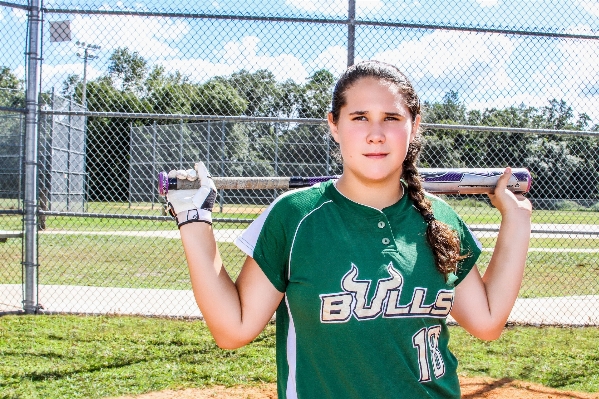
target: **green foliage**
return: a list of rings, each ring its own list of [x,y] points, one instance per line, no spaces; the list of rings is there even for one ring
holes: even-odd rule
[[[135,90],[139,90],[142,86],[143,81],[147,73],[148,68],[147,61],[137,52],[132,52],[127,48],[117,48],[109,59],[108,73],[113,83],[118,86],[124,91]]]
[[[167,73],[163,66],[156,65],[150,69],[147,61],[137,53],[120,47],[111,55],[107,74],[87,84],[88,109],[95,111],[233,116],[240,115],[289,118],[324,118],[328,112],[335,78],[328,70],[318,70],[304,83],[289,81],[277,82],[273,73],[265,69],[252,72],[243,69],[228,76],[218,76],[200,84],[179,72]],[[558,135],[519,134],[504,132],[475,132],[462,130],[436,129],[423,132],[423,151],[419,160],[422,167],[502,167],[508,165],[528,168],[533,174],[532,198],[543,200],[566,199],[595,200],[599,198],[599,162],[596,155],[599,149],[596,138]],[[322,174],[332,171],[339,173],[339,165],[335,163],[326,127],[263,124],[243,127],[228,127],[224,133],[227,144],[225,159],[228,164],[242,163],[252,168],[232,166],[230,173],[245,176],[249,174]],[[564,100],[552,99],[546,106],[538,108],[523,105],[479,110],[468,110],[457,91],[448,91],[440,102],[426,102],[423,106],[424,122],[438,124],[498,126],[538,129],[588,129],[592,122],[587,114],[576,114]],[[180,121],[113,118],[88,118],[88,163],[90,200],[123,200],[129,197],[125,171],[129,170],[129,128],[137,126],[176,124]],[[63,94],[81,98],[82,84],[78,76],[72,74],[64,83]],[[5,68],[0,71],[0,84],[4,87],[20,87],[20,81]],[[286,170],[276,170],[268,154],[276,153],[278,162],[290,163]],[[18,103],[18,98],[4,100],[0,92],[0,103]]]
[[[0,67],[0,88],[6,89],[19,90],[23,90],[23,81],[18,78],[8,67]]]
[[[334,76],[327,70],[319,70],[312,75],[307,83],[303,88],[298,113],[299,118],[326,118],[328,112],[329,112],[333,89],[335,82]]]
[[[216,80],[225,81],[238,91],[241,96],[247,103],[247,107],[245,111],[245,115],[252,116],[277,116],[279,109],[285,106],[276,100],[280,92],[280,87],[277,83],[274,74],[267,70],[259,70],[253,73],[244,70],[233,73],[229,78],[219,78]]]
[[[241,96],[229,82],[217,80],[211,80],[197,87],[197,91],[194,97],[190,97],[192,100],[191,109],[191,113],[198,115],[212,115],[229,116],[242,115],[248,108],[248,101]]]
[[[424,132],[424,145],[420,160],[423,167],[503,167],[508,165],[528,168],[534,177],[530,196],[536,199],[575,199],[592,200],[599,197],[599,164],[597,157],[599,146],[596,138],[556,135],[521,134],[502,132],[468,132],[460,130],[435,130]],[[548,105],[539,109],[523,105],[501,109],[491,108],[482,111],[475,110],[467,111],[456,92],[449,91],[440,103],[426,103],[424,116],[427,123],[450,124],[459,124],[466,123],[472,125],[542,129],[556,129],[579,130],[588,128],[591,119],[585,114],[580,114],[576,120],[572,108],[563,101],[551,100]],[[543,207],[545,202],[538,202]]]
[[[19,108],[25,108],[25,96],[23,82],[7,67],[0,67],[0,106]]]

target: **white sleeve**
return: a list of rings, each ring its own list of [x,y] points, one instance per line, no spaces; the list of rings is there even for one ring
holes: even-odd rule
[[[271,210],[280,199],[286,195],[284,194],[276,198],[259,216],[258,216],[241,235],[234,240],[235,245],[247,255],[253,258],[254,251],[259,237],[264,225],[266,219]]]

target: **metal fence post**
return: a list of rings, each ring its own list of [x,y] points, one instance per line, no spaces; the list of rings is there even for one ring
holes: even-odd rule
[[[208,120],[207,125],[207,129],[206,158],[206,166],[210,171],[210,159],[211,139],[211,124],[210,120]]]
[[[222,140],[221,149],[221,176],[225,176],[225,126],[225,122],[226,121],[222,120],[221,125],[221,136]],[[219,195],[219,203],[220,213],[224,212],[223,211],[223,203],[224,195],[221,189],[221,195]]]
[[[278,126],[275,122],[274,127],[274,172],[275,176],[279,176],[278,165]],[[276,190],[273,190],[273,195],[274,193],[273,199],[276,199],[278,195],[278,190],[274,189]]]
[[[331,135],[330,134],[326,134],[326,175],[330,175],[331,174],[330,169],[330,139]]]
[[[38,141],[39,137],[38,122],[38,91],[39,79],[38,62],[40,58],[38,51],[40,35],[39,29],[40,21],[40,0],[29,0],[28,26],[27,77],[25,129],[25,182],[24,205],[24,258],[23,262],[24,274],[24,291],[23,308],[26,313],[35,313],[39,310],[38,295],[38,250],[37,240],[38,218]]]
[[[347,65],[348,67],[354,64],[355,42],[355,0],[348,0],[348,42]]]
[[[72,115],[68,116],[67,141],[67,152],[66,173],[67,177],[66,184],[66,212],[71,210],[70,204],[71,205],[70,197],[71,195],[71,181],[72,177],[71,172],[71,158],[72,156],[71,151],[72,129],[73,119]],[[68,106],[69,111],[73,111],[73,96],[71,95],[68,100],[69,108]]]
[[[24,189],[23,180],[23,163],[24,145],[24,141],[25,137],[23,129],[23,115],[19,113],[19,125],[20,145],[19,149],[20,153],[19,166],[19,177],[18,182],[19,180],[18,195],[18,201],[19,210],[23,205],[23,200],[24,202],[23,193],[23,187]]]
[[[183,169],[183,147],[184,139],[183,141],[184,131],[184,123],[182,119],[180,122],[180,131],[179,150],[179,169]]]
[[[157,132],[157,124],[155,120],[153,123],[153,131],[152,152],[152,178],[155,178],[157,176],[156,169],[156,160]],[[151,196],[151,209],[154,209],[154,200],[155,196],[153,193]]]
[[[129,170],[129,174],[128,181],[129,179],[128,205],[129,210],[132,204],[133,186],[133,178],[132,180],[134,162],[133,159],[134,148],[133,145],[134,142],[133,137],[133,124],[130,120],[129,125],[129,134],[130,138],[129,143],[130,152],[131,156],[130,155]]]

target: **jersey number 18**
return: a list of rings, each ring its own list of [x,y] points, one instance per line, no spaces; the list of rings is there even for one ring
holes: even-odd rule
[[[422,328],[412,337],[413,347],[418,351],[418,360],[420,372],[420,377],[419,382],[426,382],[431,380],[431,377],[429,363],[429,352],[432,359],[433,372],[436,378],[439,378],[443,376],[445,372],[445,367],[441,352],[439,350],[438,343],[441,332],[441,325],[437,325],[427,328]]]

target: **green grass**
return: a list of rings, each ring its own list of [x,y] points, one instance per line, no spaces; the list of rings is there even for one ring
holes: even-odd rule
[[[174,227],[173,221],[153,221],[133,219],[96,218],[78,217],[63,217],[47,216],[46,221],[46,229],[68,229],[93,231],[130,229],[135,230],[167,230]],[[533,223],[578,224],[599,224],[599,212],[589,209],[579,210],[534,210],[532,219]],[[448,201],[468,224],[496,224],[500,222],[500,215],[498,211],[483,202],[470,199],[459,200],[449,199]],[[131,215],[160,216],[162,207],[161,203],[155,203],[153,207],[151,203],[134,203],[130,208],[128,203],[112,202],[90,202],[86,212]],[[221,213],[217,203],[214,209],[213,218],[245,219],[252,220],[266,207],[258,205],[247,205],[225,204]],[[0,221],[0,230],[21,230],[21,216],[1,216]],[[248,223],[220,223],[218,227],[223,228],[246,228]]]
[[[529,252],[523,280],[519,295],[522,298],[548,297],[582,295],[599,295],[599,263],[597,259],[597,253],[562,253],[540,252]],[[477,262],[482,275],[490,260],[492,253],[483,251]]]
[[[145,288],[190,289],[187,267],[180,241],[175,239],[113,236],[42,234],[39,239],[39,284],[53,284]],[[599,265],[597,253],[572,253],[530,252],[520,296],[525,297],[537,297],[599,294]],[[4,267],[0,268],[0,281],[7,284],[19,284],[21,280],[21,241],[16,239],[9,239],[6,243],[0,244],[0,251],[5,262]],[[230,274],[235,278],[246,256],[232,243],[218,243],[224,263]],[[551,247],[557,244],[561,247],[571,246],[567,243],[555,243],[550,239],[542,239],[532,243],[532,247]],[[477,262],[483,272],[492,254],[484,251]],[[592,244],[583,241],[571,245],[577,247],[592,248]]]
[[[251,345],[235,351],[224,351],[217,348],[209,334],[204,323],[179,320],[125,317],[99,317],[47,316],[35,317],[5,316],[0,319],[0,392],[0,398],[98,398],[139,393],[170,388],[198,387],[217,384],[228,385],[252,384],[276,381],[274,328],[271,324]]]
[[[563,211],[533,210],[532,219],[532,223],[572,224],[589,224],[594,225],[599,224],[599,212],[593,211]],[[467,224],[495,224],[500,223],[501,219],[500,213],[494,208],[465,207],[459,206],[455,206],[454,208],[458,214],[462,217]]]
[[[452,327],[451,332],[450,348],[460,361],[459,374],[467,376],[486,376],[494,378],[508,378],[529,381],[560,389],[590,392],[599,392],[599,352],[596,347],[599,340],[599,328],[519,327],[507,328],[497,341],[487,342],[476,339],[459,327]]]
[[[590,236],[584,239],[578,238],[531,238],[529,248],[559,248],[564,249],[568,248],[575,249],[593,249],[599,251],[599,236]],[[479,240],[482,244],[484,248],[493,248],[496,244],[496,237],[484,237]]]
[[[181,242],[176,239],[81,235],[63,235],[54,234],[39,236],[39,284],[48,284],[141,288],[190,289],[189,276]],[[0,251],[5,251],[5,266],[0,269],[0,281],[5,284],[21,284],[20,260],[21,241],[12,239],[0,245]],[[233,243],[219,243],[223,261],[230,274],[235,278],[238,274],[245,256]]]
[[[251,344],[238,350],[226,351],[216,348],[204,322],[153,318],[122,317],[42,316],[3,316],[0,321],[0,398],[22,399],[37,398],[98,398],[141,393],[165,389],[177,389],[215,385],[253,385],[264,382],[276,382],[274,325],[268,325],[264,332]],[[507,328],[499,340],[491,342],[477,340],[458,327],[450,327],[452,337],[449,345],[460,361],[459,374],[467,376],[487,376],[495,378],[509,378],[534,382],[561,389],[594,392],[599,391],[599,353],[596,349],[599,336],[599,328],[553,328],[517,327]]]

